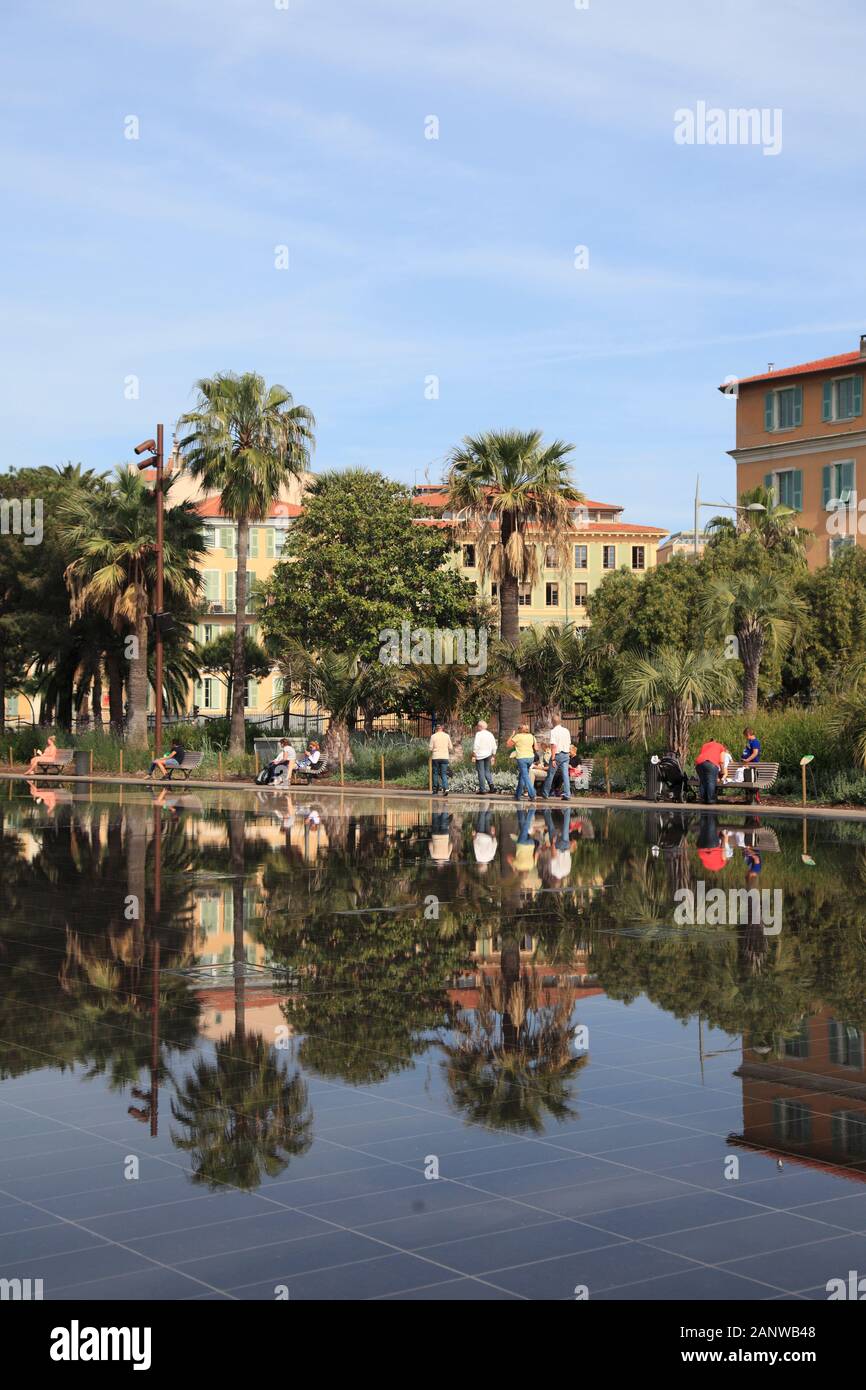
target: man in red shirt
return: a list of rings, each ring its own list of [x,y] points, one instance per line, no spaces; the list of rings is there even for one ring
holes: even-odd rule
[[[723,758],[727,751],[726,747],[720,742],[713,740],[709,740],[703,744],[696,757],[696,769],[700,784],[703,803],[711,804],[715,803],[718,777],[723,766]]]

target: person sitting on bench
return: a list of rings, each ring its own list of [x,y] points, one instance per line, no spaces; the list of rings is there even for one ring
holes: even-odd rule
[[[295,748],[287,738],[281,738],[275,758],[267,765],[271,775],[272,782],[278,768],[287,765],[286,781],[291,782],[293,766],[297,761],[297,756]]]
[[[57,761],[57,751],[55,736],[50,734],[47,741],[45,750],[36,750],[27,769],[27,774],[31,775],[37,772],[40,764],[51,763]]]
[[[309,770],[316,767],[319,764],[321,757],[318,741],[311,740],[304,755],[299,761],[297,765],[299,770]]]
[[[159,767],[162,777],[169,770],[180,767],[185,756],[185,749],[176,737],[172,742],[170,753],[154,760],[151,764],[147,777],[152,779],[155,769]]]

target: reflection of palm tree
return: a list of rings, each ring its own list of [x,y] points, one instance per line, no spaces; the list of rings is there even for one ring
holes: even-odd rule
[[[513,937],[502,941],[500,977],[482,980],[478,1009],[459,1017],[456,1027],[457,1042],[444,1044],[446,1074],[454,1102],[470,1121],[514,1132],[544,1132],[546,1116],[562,1121],[577,1115],[571,1104],[571,1079],[586,1064],[586,1056],[575,1056],[571,1048],[577,1029],[571,1022],[576,996],[572,989],[560,989],[556,998],[541,987],[534,972],[520,973],[518,945]]]
[[[176,1147],[193,1155],[192,1180],[216,1190],[225,1183],[248,1191],[258,1187],[264,1177],[276,1177],[285,1170],[292,1157],[306,1153],[312,1144],[312,1120],[307,1087],[297,1070],[292,1072],[278,1061],[276,1052],[257,1034],[238,1033],[220,1042],[214,1062],[199,1056],[191,1075],[178,1085],[176,1098],[172,1102],[172,1113],[185,1132],[171,1134]]]

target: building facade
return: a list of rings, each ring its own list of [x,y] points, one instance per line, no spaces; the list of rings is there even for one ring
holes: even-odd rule
[[[863,383],[866,372],[866,335],[862,335],[858,350],[768,372],[723,385],[719,390],[737,393],[736,447],[729,452],[736,462],[738,496],[762,484],[775,489],[776,500],[795,509],[803,527],[813,534],[806,542],[809,567],[815,569],[827,563],[844,545],[866,545],[866,525],[859,527],[858,490],[866,487],[866,426],[863,415]]]

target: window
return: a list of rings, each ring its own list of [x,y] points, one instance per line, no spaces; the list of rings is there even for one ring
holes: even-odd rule
[[[218,708],[219,702],[218,696],[219,688],[218,682],[211,678],[206,678],[201,682],[197,683],[196,692],[198,697],[195,702],[202,708],[209,710]]]
[[[546,585],[546,607],[559,607],[559,584],[555,582],[548,582]]]
[[[812,1113],[810,1108],[801,1102],[778,1098],[773,1101],[773,1125],[776,1138],[781,1142],[803,1144],[808,1143],[811,1137],[811,1125]]]
[[[854,546],[856,539],[852,536],[846,536],[844,537],[831,537],[829,544],[829,554],[831,561],[843,549]]]
[[[851,419],[862,414],[862,376],[850,376],[826,381],[823,386],[822,417],[823,422]]]
[[[632,569],[637,570],[645,570],[645,547],[640,545],[634,545],[632,548]]]
[[[246,696],[245,704],[247,709],[256,709],[258,706],[258,682],[252,678],[247,681]]]
[[[219,535],[220,545],[228,558],[236,558],[236,532],[234,527],[222,527],[219,531]]]
[[[603,568],[606,570],[612,570],[616,568],[616,547],[613,545],[605,545],[603,548]]]
[[[822,468],[822,504],[825,510],[832,510],[841,503],[848,505],[855,490],[855,460],[844,460],[827,465]]]
[[[556,547],[552,545],[545,546],[544,568],[549,569],[558,569],[558,559]]]
[[[225,575],[226,583],[226,593],[225,612],[233,614],[236,610],[236,572],[230,572]]]
[[[802,386],[794,386],[768,391],[765,395],[765,429],[770,432],[795,428],[802,424]]]
[[[776,502],[782,505],[789,507],[798,512],[802,510],[803,482],[803,474],[801,469],[785,469],[766,475],[764,479],[764,484],[767,489],[772,488]]]
[[[266,560],[275,558],[275,528],[270,527],[263,528],[264,540],[264,551]]]
[[[575,544],[574,549],[574,568],[584,570],[588,568],[588,547],[584,544]]]
[[[246,612],[247,616],[257,611],[260,597],[261,583],[251,572],[247,571],[246,579],[247,585]]]
[[[10,695],[7,700],[7,714],[10,719],[15,719],[18,717],[19,709],[19,697],[16,695]]]
[[[275,557],[282,555],[288,536],[288,527],[284,526],[279,526],[272,529],[273,539],[273,548]]]
[[[863,1069],[863,1034],[853,1026],[831,1020],[829,1026],[829,1040],[830,1062],[836,1065],[861,1070]]]
[[[203,642],[208,645],[214,639],[215,628],[213,624],[204,624],[202,628]]]
[[[832,1113],[831,1129],[833,1150],[838,1156],[861,1158],[866,1157],[866,1114],[862,1111],[851,1111],[837,1110]]]
[[[574,603],[576,607],[586,607],[588,594],[588,584],[579,582],[574,584]]]
[[[221,603],[221,575],[219,570],[204,570],[203,575],[205,598],[208,609],[212,610],[218,608]]]
[[[518,588],[518,602],[519,606],[530,606],[532,597],[532,589],[530,584],[520,584]]]
[[[203,529],[203,540],[205,545],[208,550],[213,550],[216,545],[216,529],[212,526],[205,526]]]
[[[462,548],[463,559],[462,563],[464,568],[476,568],[476,563],[475,544],[465,544]]]
[[[251,527],[249,533],[249,554],[250,558],[259,558],[259,533],[261,528],[255,527]]]
[[[809,1041],[808,1018],[801,1021],[798,1033],[794,1036],[783,1039],[783,1051],[785,1057],[800,1059],[807,1059],[809,1055]]]

